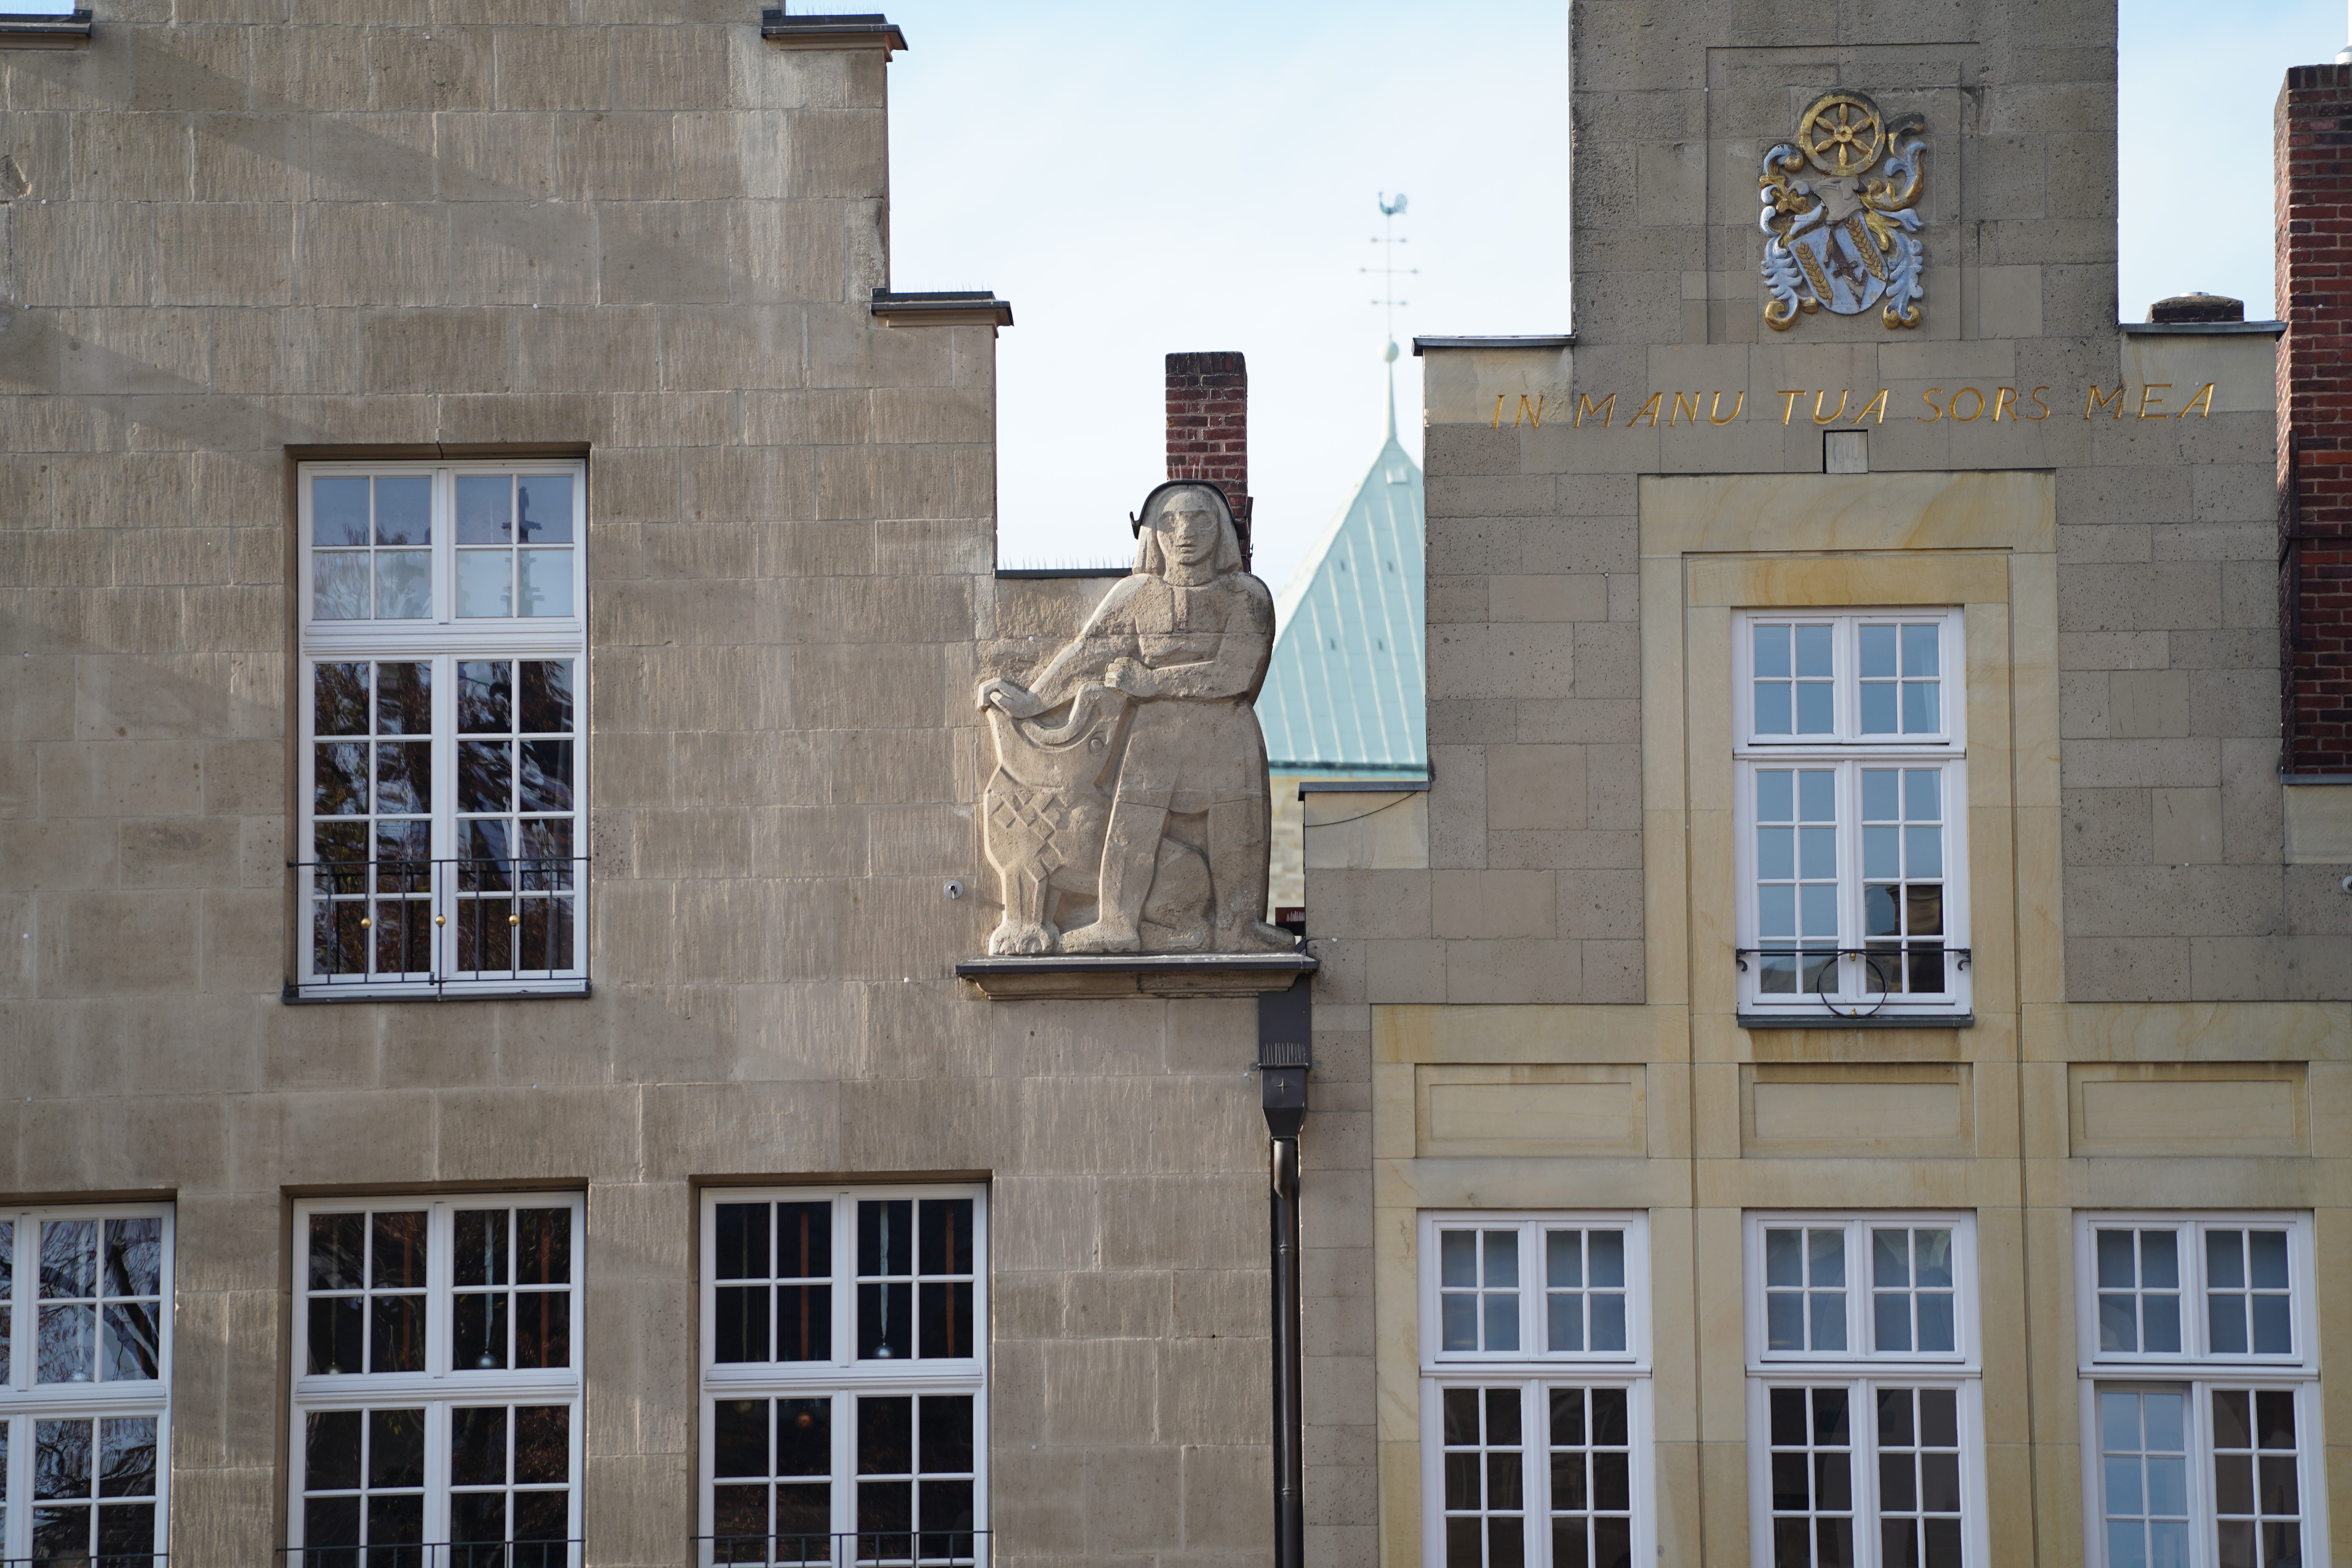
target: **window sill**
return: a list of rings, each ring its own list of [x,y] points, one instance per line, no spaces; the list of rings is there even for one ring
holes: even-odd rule
[[[582,979],[523,986],[499,983],[434,983],[348,984],[326,985],[287,984],[281,991],[281,1002],[287,1005],[344,1004],[390,1002],[436,1002],[585,999],[593,994],[591,980]]]
[[[0,49],[68,49],[88,47],[92,38],[93,26],[91,10],[83,8],[63,16],[0,17]]]
[[[1977,1022],[1972,1013],[1905,1014],[1895,1015],[1879,1014],[1863,1017],[1848,1017],[1825,1014],[1790,1014],[1741,1012],[1735,1015],[1738,1026],[1752,1030],[1827,1030],[1901,1028],[1957,1029],[1973,1027]]]

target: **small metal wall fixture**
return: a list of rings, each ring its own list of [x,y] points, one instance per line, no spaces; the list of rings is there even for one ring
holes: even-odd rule
[[[1916,327],[1922,318],[1924,254],[1916,204],[1923,187],[1924,118],[1914,113],[1889,121],[1869,97],[1857,92],[1833,91],[1819,97],[1799,118],[1795,139],[1770,147],[1761,163],[1759,226],[1767,238],[1761,269],[1769,298],[1763,308],[1765,321],[1776,331],[1787,331],[1800,317],[1825,308],[1836,315],[1858,315],[1876,305],[1888,330]]]

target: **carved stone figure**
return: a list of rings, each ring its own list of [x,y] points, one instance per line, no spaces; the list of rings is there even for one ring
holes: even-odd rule
[[[1150,492],[1138,519],[1135,568],[1109,592],[1076,638],[1056,652],[1027,687],[1002,679],[982,683],[975,700],[988,714],[998,762],[982,798],[986,852],[1002,882],[1005,914],[989,943],[992,954],[1289,952],[1297,945],[1290,934],[1264,921],[1271,831],[1266,757],[1254,706],[1271,653],[1275,626],[1270,592],[1244,570],[1232,512],[1220,488],[1205,481],[1170,481]],[[1071,919],[1091,904],[1091,921]]]

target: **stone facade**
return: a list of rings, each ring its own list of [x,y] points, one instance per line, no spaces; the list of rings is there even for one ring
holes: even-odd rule
[[[1982,1415],[1967,1562],[2104,1562],[2078,1342],[2077,1215],[2106,1210],[2253,1211],[2315,1215],[2317,1354],[2352,1334],[2340,1201],[2352,995],[2352,848],[2291,849],[2280,733],[2273,327],[2117,328],[2113,8],[2086,4],[1745,5],[1580,1],[1571,10],[1573,338],[1426,340],[1431,766],[1425,834],[1373,842],[1362,813],[1405,805],[1375,794],[1323,802],[1335,826],[1306,833],[1321,1029],[1369,1047],[1373,1331],[1349,1343],[1375,1365],[1379,1530],[1332,1513],[1325,1550],[1396,1564],[1440,1561],[1463,1516],[1436,1477],[1435,1387],[1476,1373],[1433,1364],[1428,1215],[1640,1214],[1647,1223],[1654,1540],[1660,1563],[1772,1563],[1761,1397],[1745,1226],[1760,1212],[1962,1214],[1975,1226]],[[1957,605],[1966,630],[1970,1018],[1752,1027],[1741,979],[1760,944],[1743,913],[1738,658],[1746,612],[1808,615]],[[1832,92],[1924,121],[1921,321],[1909,328],[1826,310],[1767,322],[1759,166]],[[2326,1447],[2309,1473],[2343,1495],[2346,1449]],[[2331,1446],[2352,1415],[2332,1381],[2319,1403]],[[1328,1480],[1331,1500],[1376,1489],[1353,1469]]]
[[[148,4],[106,9],[87,48],[0,55],[0,899],[13,951],[0,991],[0,1185],[18,1203],[168,1197],[178,1226],[167,1545],[188,1564],[261,1562],[289,1538],[292,1205],[299,1197],[533,1187],[585,1192],[583,1560],[609,1564],[688,1562],[698,1530],[698,1194],[724,1183],[989,1182],[992,1283],[988,1515],[1003,1562],[1220,1563],[1260,1559],[1269,1514],[1265,1181],[1250,1001],[990,1004],[953,979],[998,918],[974,813],[988,754],[971,694],[999,641],[1031,634],[994,577],[992,310],[877,315],[888,274],[885,34],[763,39],[757,7],[509,5],[487,8],[247,6],[187,24]],[[591,996],[289,1005],[279,991],[299,973],[297,476],[305,459],[584,458]]]

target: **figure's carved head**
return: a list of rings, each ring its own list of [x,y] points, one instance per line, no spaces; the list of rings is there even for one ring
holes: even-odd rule
[[[1137,521],[1138,549],[1133,571],[1140,574],[1165,576],[1175,567],[1195,574],[1204,571],[1219,575],[1243,570],[1244,561],[1232,511],[1220,488],[1209,482],[1172,481],[1156,488],[1148,498]]]

